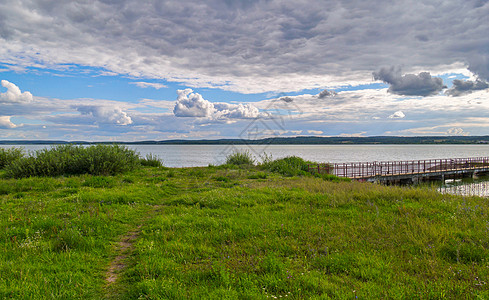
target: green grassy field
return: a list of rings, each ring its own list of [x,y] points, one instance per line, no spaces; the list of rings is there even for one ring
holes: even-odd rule
[[[305,175],[288,176],[251,166],[172,169],[146,166],[113,176],[78,175],[56,177],[0,178],[0,298],[31,299],[262,299],[270,298],[311,299],[489,299],[489,202],[484,198],[442,195],[429,188],[389,187],[357,182],[336,182]]]

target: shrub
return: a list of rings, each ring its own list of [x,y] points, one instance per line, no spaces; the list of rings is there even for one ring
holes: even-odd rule
[[[226,164],[228,165],[245,166],[249,166],[254,165],[255,161],[251,154],[247,151],[242,151],[244,152],[235,152],[231,154],[226,157]]]
[[[286,176],[308,175],[308,164],[312,164],[312,162],[308,161],[296,156],[290,156],[284,158],[273,160],[269,158],[264,160],[261,166],[264,169],[272,172],[276,172]]]
[[[6,169],[6,175],[11,177],[18,178],[34,176],[49,176],[72,175],[84,174],[99,175],[113,175],[131,170],[140,164],[140,158],[136,152],[125,147],[117,145],[99,145],[86,147],[71,145],[62,145],[48,149],[44,149],[36,151],[30,156],[21,158],[8,165]]]
[[[11,149],[0,148],[0,169],[4,168],[9,164],[23,157],[24,157],[23,149],[19,148],[9,148]]]
[[[146,155],[146,157],[141,159],[140,161],[141,165],[146,166],[155,167],[159,167],[163,166],[163,164],[159,157],[156,155],[152,155],[154,154],[150,153]]]

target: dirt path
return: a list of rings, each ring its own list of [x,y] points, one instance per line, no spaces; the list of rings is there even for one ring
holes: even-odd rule
[[[136,227],[135,229],[128,232],[124,235],[120,237],[114,251],[116,254],[115,258],[111,261],[107,270],[105,279],[106,283],[106,298],[112,298],[117,296],[116,285],[119,278],[122,273],[129,263],[129,256],[133,253],[134,249],[134,244],[140,235],[142,226],[147,220],[152,218],[156,214],[162,210],[162,205],[154,205],[150,211],[146,213],[145,217],[141,220],[141,224]]]
[[[139,225],[136,230],[129,232],[121,238],[117,245],[116,250],[118,254],[111,262],[109,266],[108,270],[106,274],[106,278],[107,286],[109,286],[116,282],[121,272],[126,266],[126,260],[128,256],[132,253],[133,249],[133,245],[135,241],[138,237],[140,233],[140,229],[143,225]]]

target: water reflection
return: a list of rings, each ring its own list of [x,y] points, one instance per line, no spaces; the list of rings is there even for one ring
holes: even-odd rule
[[[441,193],[448,194],[467,196],[474,196],[489,197],[489,178],[485,177],[477,180],[467,179],[462,180],[460,179],[450,180],[446,180],[444,184],[438,189]]]

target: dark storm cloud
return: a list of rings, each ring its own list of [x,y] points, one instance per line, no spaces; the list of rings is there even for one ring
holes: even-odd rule
[[[489,88],[489,84],[479,79],[475,80],[477,81],[473,81],[467,80],[468,81],[458,80],[453,80],[453,87],[446,91],[446,94],[450,96],[459,96],[467,94],[474,92],[472,91],[483,90]]]
[[[373,76],[375,80],[380,80],[390,85],[388,92],[396,94],[410,96],[429,96],[438,94],[442,89],[446,88],[441,78],[431,76],[429,72],[422,72],[417,75],[413,74],[408,74],[402,75],[400,68],[390,67],[392,68],[382,68],[377,72],[373,72]]]
[[[192,86],[211,86],[246,92],[259,92],[284,89],[296,90],[330,84],[330,80],[347,81],[368,80],[370,72],[380,65],[401,65],[408,71],[421,68],[442,71],[454,63],[464,64],[482,79],[489,80],[489,41],[488,2],[479,0],[457,1],[423,1],[413,5],[400,1],[365,1],[353,0],[337,1],[307,0],[302,1],[264,0],[247,1],[225,0],[140,1],[134,0],[104,1],[5,0],[0,2],[0,62],[23,66],[39,65],[50,68],[67,64],[101,67],[116,73],[148,78],[157,78],[187,83]],[[325,82],[317,82],[320,75]]]
[[[326,90],[321,91],[317,96],[320,100],[321,99],[334,96],[336,95],[336,92],[332,91],[329,91],[325,89]]]
[[[285,96],[286,97],[281,97],[280,100],[285,101],[283,102],[289,103],[293,102],[293,99],[291,97]]]
[[[479,78],[481,78],[487,81],[489,81],[489,56],[488,52],[483,54],[479,54],[471,55],[468,59],[469,65],[468,69],[475,74],[477,74]],[[489,45],[485,45],[486,49],[489,49]]]

